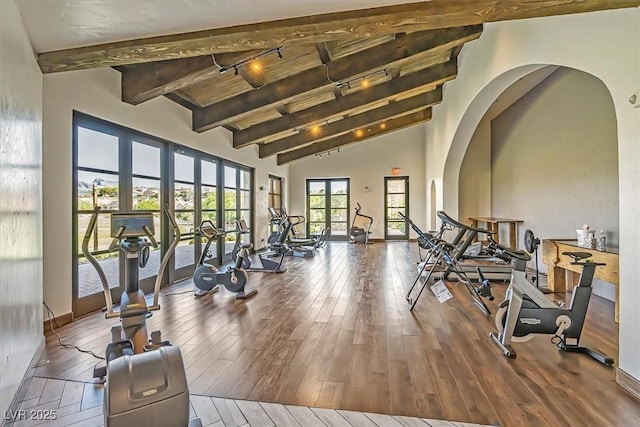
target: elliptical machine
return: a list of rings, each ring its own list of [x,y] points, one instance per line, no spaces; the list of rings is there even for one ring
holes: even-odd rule
[[[200,234],[208,239],[208,240],[203,250],[193,275],[193,280],[195,285],[199,290],[195,295],[196,298],[215,293],[219,291],[219,285],[223,285],[227,290],[236,294],[236,299],[248,299],[256,294],[258,290],[247,288],[248,276],[245,270],[243,269],[244,259],[248,258],[248,251],[254,246],[250,243],[241,245],[236,257],[234,266],[230,266],[223,270],[219,270],[213,265],[205,263],[207,259],[213,257],[209,249],[212,243],[225,236],[227,233],[219,229],[209,220],[203,220],[198,229]]]
[[[498,332],[490,333],[490,337],[500,348],[505,356],[516,359],[517,354],[511,345],[512,342],[524,342],[533,338],[533,334],[542,334],[553,335],[550,341],[562,351],[583,353],[608,366],[613,366],[614,359],[592,349],[580,346],[579,342],[592,290],[592,282],[596,267],[604,264],[587,261],[591,254],[586,252],[562,252],[573,260],[572,264],[583,266],[578,285],[574,289],[569,307],[565,308],[547,298],[543,292],[527,280],[525,275],[526,265],[530,258],[528,254],[523,255],[508,248],[495,244],[502,253],[497,255],[508,261],[515,259],[516,265],[512,273],[511,280],[505,299],[500,305],[495,317],[495,322]]]
[[[287,271],[287,267],[282,267],[283,260],[285,255],[284,253],[277,253],[274,251],[268,251],[270,252],[259,253],[259,256],[261,267],[252,267],[252,263],[251,259],[248,255],[242,258],[241,264],[243,269],[250,272],[263,272],[282,273]],[[244,219],[235,221],[237,225],[236,234],[236,242],[232,251],[232,258],[237,264],[238,256],[242,250],[242,236],[250,233],[247,225]],[[269,258],[270,256],[279,257],[277,261]]]
[[[369,216],[360,213],[361,209],[361,206],[358,201],[356,204],[355,213],[350,231],[349,239],[351,243],[356,243],[373,244],[369,240],[369,236],[372,232],[371,231],[371,227],[373,223],[373,218]],[[364,218],[368,223],[365,228],[356,226],[356,221],[358,217]]]
[[[106,303],[106,318],[120,317],[121,324],[111,328],[112,341],[107,347],[105,354],[106,366],[95,367],[93,376],[103,383],[106,379],[104,406],[104,425],[112,427],[138,425],[179,426],[201,426],[200,419],[189,420],[189,393],[183,361],[178,347],[174,347],[167,341],[162,341],[160,331],[151,332],[151,340],[147,334],[146,319],[152,311],[159,310],[159,290],[166,267],[179,241],[180,231],[170,210],[164,205],[163,210],[175,232],[175,238],[162,259],[155,283],[153,304],[148,307],[144,294],[139,288],[139,267],[144,268],[149,260],[150,246],[157,247],[157,242],[154,237],[154,221],[152,212],[111,213],[111,235],[113,239],[108,251],[118,249],[124,253],[126,261],[124,275],[126,280],[121,298],[119,311],[114,310],[109,286],[104,271],[88,248],[101,208],[95,207],[82,243],[83,254],[96,270],[102,284]]]

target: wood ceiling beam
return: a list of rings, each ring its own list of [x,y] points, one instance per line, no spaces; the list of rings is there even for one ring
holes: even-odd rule
[[[411,32],[478,24],[499,21],[588,12],[600,10],[636,7],[640,5],[639,0],[521,0],[505,2],[490,0],[466,1],[432,0],[397,5],[309,16],[163,36],[145,38],[42,53],[38,54],[38,62],[42,71],[46,73],[174,59],[254,49],[267,49],[294,43],[314,43],[332,40],[340,40],[404,32]]]
[[[288,101],[297,96],[309,91],[331,86],[354,76],[387,66],[394,62],[426,51],[451,49],[456,46],[479,37],[483,26],[464,27],[416,33],[378,45],[374,47],[336,60],[269,84],[260,89],[244,93],[193,112],[193,131],[202,132],[217,126],[222,125],[249,112],[260,108],[271,107]]]
[[[357,107],[392,98],[404,92],[414,90],[420,87],[431,85],[437,86],[454,79],[457,74],[457,66],[455,60],[444,64],[437,65],[415,73],[393,79],[388,82],[373,86],[366,90],[358,91],[335,100],[323,103],[319,105],[266,122],[257,124],[246,129],[234,132],[233,137],[233,148],[242,148],[270,136],[290,131],[296,128],[304,127],[330,117],[346,112]],[[439,88],[436,93],[441,97],[442,92]]]
[[[303,130],[299,133],[268,144],[259,145],[259,158],[265,158],[286,151],[300,148],[307,145],[331,138],[396,117],[406,115],[411,112],[429,107],[441,102],[442,90],[435,90],[430,92],[424,93],[396,102],[392,102],[386,105],[352,116],[341,119],[316,128],[311,128]]]
[[[297,149],[283,153],[277,155],[277,165],[283,165],[302,158],[335,150],[346,145],[362,141],[377,136],[385,134],[413,125],[430,120],[432,116],[431,107],[423,110],[393,119],[388,120],[384,129],[378,126],[363,130],[363,136],[358,136],[353,132],[345,134]]]
[[[211,55],[174,60],[132,65],[118,68],[122,75],[121,83],[122,91],[122,101],[131,104],[136,105],[162,95],[170,93],[208,78],[219,72],[219,68],[214,62]]]

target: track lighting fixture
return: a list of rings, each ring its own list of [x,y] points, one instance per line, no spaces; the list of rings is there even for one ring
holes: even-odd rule
[[[385,67],[385,69],[375,71],[371,73],[351,79],[347,81],[343,82],[337,82],[336,85],[337,88],[342,88],[346,87],[346,88],[350,89],[353,83],[361,81],[362,87],[366,87],[370,86],[370,78],[382,73],[386,76],[390,75],[388,71]]]
[[[260,65],[254,61],[261,57],[268,55],[272,53],[276,53],[279,59],[283,58],[282,50],[284,46],[280,46],[262,52],[250,58],[245,59],[234,64],[227,66],[223,66],[219,68],[219,73],[223,74],[232,69],[234,70],[234,74],[237,75],[239,71],[239,68],[249,63],[255,64],[253,68],[255,71],[255,67]],[[215,62],[215,56],[214,59]]]

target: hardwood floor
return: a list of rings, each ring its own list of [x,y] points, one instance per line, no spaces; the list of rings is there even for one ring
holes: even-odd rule
[[[184,358],[191,394],[295,405],[508,426],[640,426],[640,403],[615,384],[615,372],[583,355],[560,353],[545,335],[526,343],[514,344],[519,356],[514,361],[504,357],[487,335],[494,330],[493,316],[485,317],[471,301],[466,289],[450,284],[454,298],[441,305],[430,292],[424,294],[413,312],[409,312],[403,295],[416,276],[417,243],[393,242],[365,246],[334,242],[309,259],[286,259],[288,272],[280,275],[250,273],[250,281],[260,292],[250,300],[238,301],[226,290],[196,301],[190,292],[192,284],[186,281],[162,292],[161,309],[149,320],[150,330],[161,329],[164,337],[180,347]],[[83,381],[89,380],[96,358],[57,346],[57,338],[48,335],[44,357],[51,362],[34,370],[38,377]],[[593,296],[581,341],[617,358],[617,326],[613,320],[613,304]],[[117,319],[106,320],[99,312],[59,329],[63,340],[102,355],[109,338],[109,326],[117,324]],[[507,287],[495,285],[496,301],[487,303],[493,312]]]

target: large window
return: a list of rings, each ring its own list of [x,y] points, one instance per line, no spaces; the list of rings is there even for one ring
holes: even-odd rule
[[[307,199],[307,235],[319,235],[323,229],[330,230],[331,240],[347,240],[348,236],[349,220],[349,179],[345,178],[339,179],[308,179],[306,187]]]
[[[162,244],[151,252],[147,266],[140,270],[140,286],[146,292],[152,290],[162,257],[174,235],[160,209],[165,202],[174,210],[182,238],[168,267],[168,278],[170,282],[190,276],[201,253],[203,243],[196,231],[202,219],[210,219],[219,227],[231,232],[227,244],[234,244],[235,218],[244,218],[250,228],[253,222],[253,172],[250,168],[216,157],[78,113],[74,113],[73,141],[74,147],[74,244],[73,311],[77,316],[104,306],[103,288],[95,269],[86,261],[82,253],[82,242],[95,205],[101,209],[95,230],[90,237],[89,248],[102,265],[112,292],[112,299],[117,302],[120,298],[124,258],[120,253],[107,251],[110,244],[110,212],[139,210],[153,213],[155,221],[156,240]],[[224,241],[210,247],[214,259],[207,261],[219,265],[222,261]]]
[[[385,240],[408,240],[409,234],[406,221],[399,215],[401,213],[407,217],[409,214],[409,177],[385,177]]]

